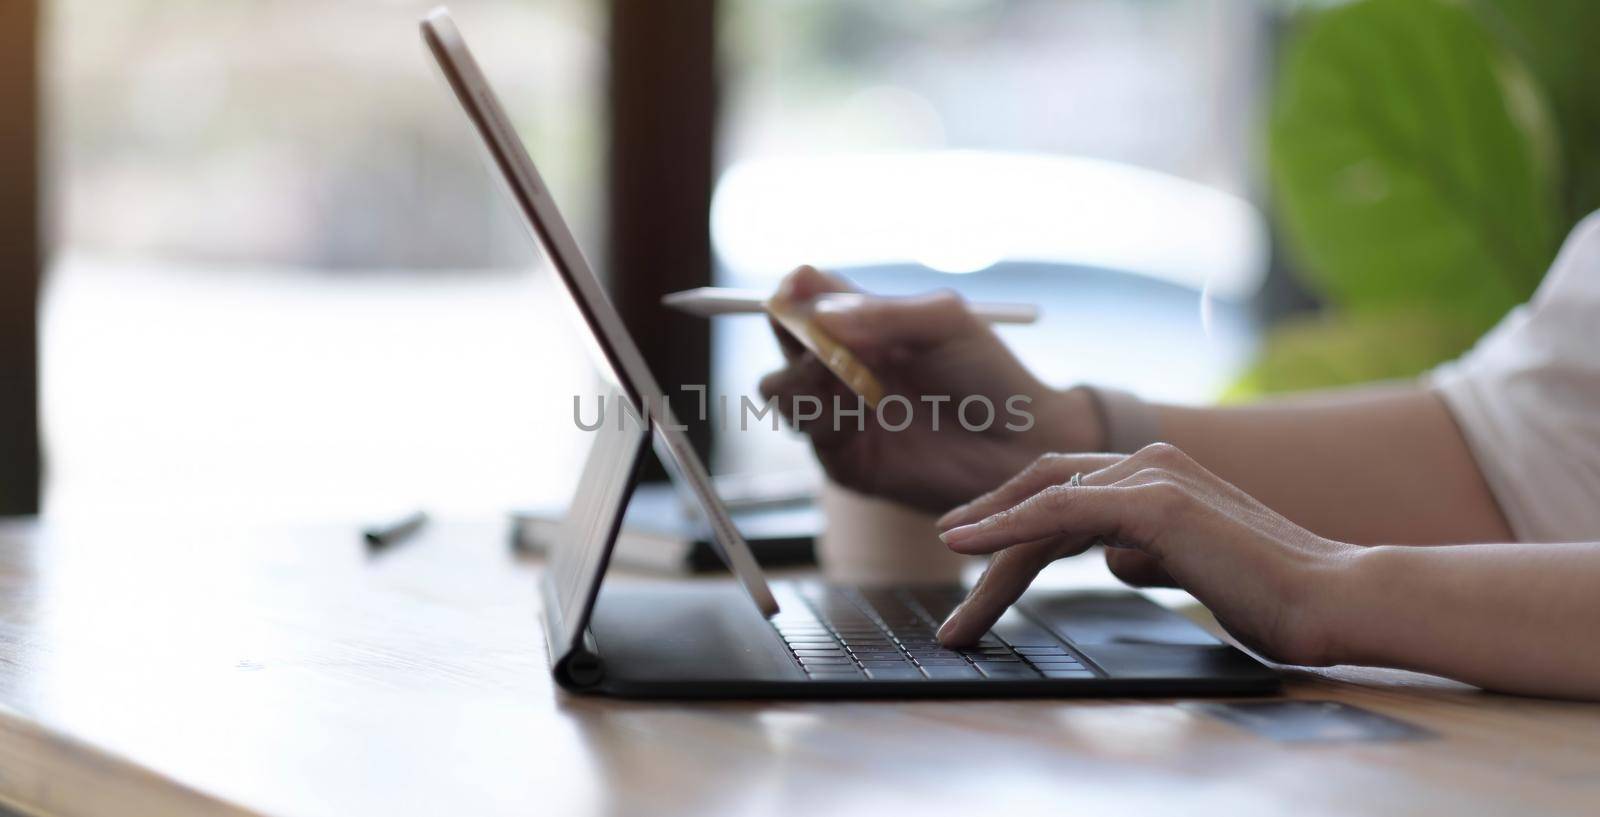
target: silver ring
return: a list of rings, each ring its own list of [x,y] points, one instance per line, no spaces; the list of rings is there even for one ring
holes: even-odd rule
[[[1075,472],[1066,484],[1070,487],[1084,487],[1082,481],[1082,472]],[[1117,547],[1102,537],[1096,537],[1090,542],[1090,546],[1097,545],[1104,547]]]

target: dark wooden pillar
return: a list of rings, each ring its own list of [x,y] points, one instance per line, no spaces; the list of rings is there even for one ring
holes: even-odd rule
[[[709,453],[711,425],[697,420],[698,396],[675,391],[682,385],[710,384],[710,323],[664,310],[658,301],[665,293],[710,283],[712,260],[709,232],[709,211],[715,167],[716,95],[715,0],[611,0],[609,29],[608,128],[608,232],[604,260],[611,296],[702,455]]]
[[[6,0],[0,3],[0,515],[33,514],[39,508],[41,459],[38,429],[38,293],[41,268],[38,127],[39,112],[38,67],[39,6],[36,0]]]

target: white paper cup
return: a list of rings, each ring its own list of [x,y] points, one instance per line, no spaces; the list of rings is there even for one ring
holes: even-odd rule
[[[820,505],[826,525],[817,542],[817,556],[822,572],[830,582],[873,585],[892,584],[958,584],[972,558],[953,553],[939,540],[935,515],[924,513],[899,504],[853,492],[829,481],[824,483],[820,492]]]

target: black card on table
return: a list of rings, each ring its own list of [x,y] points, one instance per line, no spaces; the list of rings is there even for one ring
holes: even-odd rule
[[[1281,742],[1298,743],[1416,740],[1438,737],[1434,732],[1388,716],[1338,702],[1306,700],[1276,700],[1272,701],[1211,702],[1189,704],[1195,709],[1261,736]]]

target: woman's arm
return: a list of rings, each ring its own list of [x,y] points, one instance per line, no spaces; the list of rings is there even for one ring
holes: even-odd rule
[[[1451,677],[1497,691],[1600,700],[1600,648],[1596,648],[1596,633],[1600,633],[1600,543],[1563,544],[1485,544],[1430,548],[1376,547],[1364,549],[1353,561],[1344,590],[1328,609],[1330,644],[1331,662],[1402,667]]]
[[[1303,396],[1246,406],[1212,408],[1156,407],[1162,440],[1176,445],[1215,474],[1241,488],[1296,523],[1326,537],[1351,543],[1429,544],[1510,541],[1514,538],[1449,410],[1436,394],[1414,385],[1386,385]]]

